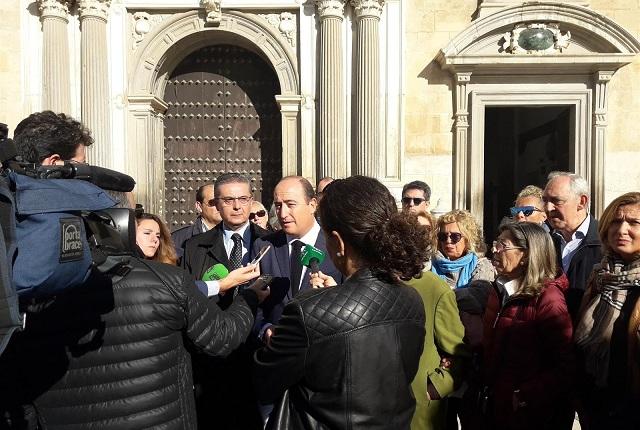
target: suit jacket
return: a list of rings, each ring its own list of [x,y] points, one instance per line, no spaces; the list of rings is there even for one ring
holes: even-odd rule
[[[184,249],[186,242],[194,236],[198,235],[203,233],[203,228],[202,219],[199,215],[195,221],[193,225],[188,225],[176,230],[171,233],[172,241],[173,241],[177,256],[181,259],[184,254]]]
[[[241,429],[256,430],[263,428],[256,401],[253,397],[253,389],[250,372],[247,371],[251,364],[253,350],[255,345],[244,343],[225,360],[214,360],[202,354],[192,354],[194,378],[196,389],[196,407],[198,415],[198,428],[213,428],[221,430]],[[182,266],[200,280],[205,271],[212,266],[219,263],[229,268],[230,264],[224,244],[223,222],[205,233],[199,234],[186,242]],[[249,255],[254,254],[256,239],[268,232],[250,222],[250,242]],[[226,310],[233,302],[234,290],[230,289],[224,295],[218,296],[218,306]]]
[[[217,224],[217,226],[205,233],[200,234],[188,240],[185,245],[184,255],[182,261],[182,267],[190,273],[197,279],[201,279],[203,274],[212,266],[219,263],[228,268],[231,266],[224,246],[223,223]],[[249,224],[251,240],[250,239],[249,255],[253,255],[255,246],[256,239],[268,233],[267,231],[252,223]]]
[[[601,244],[598,234],[598,221],[590,214],[590,222],[587,234],[580,244],[572,258],[566,274],[569,281],[569,288],[565,293],[567,306],[573,322],[577,322],[578,313],[583,296],[587,286],[587,281],[593,269],[593,266],[601,261],[602,257]],[[558,267],[562,269],[561,240],[557,234],[552,234],[552,238],[556,249]]]
[[[256,330],[259,331],[266,323],[273,324],[278,322],[285,306],[293,298],[290,286],[289,248],[285,232],[280,230],[257,240],[253,248],[255,253],[265,245],[270,245],[272,247],[260,262],[261,274],[268,274],[274,277],[270,287],[271,292],[269,297],[263,302],[256,319]],[[342,283],[343,278],[341,273],[336,269],[328,255],[320,265],[320,271],[334,278],[338,284]],[[326,240],[323,232],[321,229],[313,246],[327,253]],[[310,288],[307,278],[308,270],[302,280],[299,293]]]

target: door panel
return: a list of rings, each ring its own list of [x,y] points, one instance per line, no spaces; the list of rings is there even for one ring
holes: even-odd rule
[[[166,218],[172,229],[192,222],[196,215],[194,210],[195,192],[199,186],[212,182],[224,172],[234,172],[243,174],[251,180],[254,198],[263,202],[267,206],[271,204],[273,190],[282,173],[281,121],[275,95],[280,93],[277,77],[267,63],[254,53],[245,49],[228,45],[217,45],[200,49],[186,57],[176,68],[169,79],[165,91],[165,100],[168,105],[165,120],[165,190]]]

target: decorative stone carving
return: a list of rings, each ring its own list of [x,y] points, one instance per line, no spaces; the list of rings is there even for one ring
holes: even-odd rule
[[[385,0],[351,0],[351,3],[354,8],[355,13],[358,18],[368,17],[371,18],[379,18],[382,14]]]
[[[204,7],[207,14],[206,19],[207,24],[215,26],[219,26],[222,20],[221,0],[201,0],[201,6]]]
[[[159,24],[170,15],[168,14],[150,14],[146,12],[139,11],[134,13],[131,17],[132,19],[131,29],[132,39],[132,48],[134,51],[144,39],[148,33],[149,33]]]
[[[68,15],[69,11],[68,6],[68,0],[38,0],[38,8],[43,19],[47,17],[54,17],[61,18],[68,21]]]
[[[105,21],[107,20],[109,8],[112,0],[80,0],[78,4],[78,11],[81,18],[89,17],[93,17],[101,19]]]
[[[345,4],[343,0],[316,0],[316,5],[319,18],[332,17],[343,18],[344,14],[344,4]]]
[[[568,48],[571,39],[571,35],[570,31],[562,32],[558,24],[544,23],[531,23],[529,24],[517,24],[512,31],[504,34],[501,46],[503,51],[512,54],[545,54],[562,53],[564,49]]]
[[[282,34],[292,47],[296,48],[297,30],[296,15],[289,12],[283,12],[279,14],[276,13],[272,14],[262,14],[261,16]]]

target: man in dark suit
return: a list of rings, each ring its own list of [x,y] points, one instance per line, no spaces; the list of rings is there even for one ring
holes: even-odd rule
[[[315,218],[317,202],[313,187],[304,177],[290,176],[282,179],[277,185],[274,191],[274,204],[282,230],[276,232],[257,240],[254,249],[260,249],[265,245],[271,245],[271,249],[260,262],[261,273],[274,276],[270,296],[263,304],[256,319],[256,334],[266,342],[272,333],[272,325],[277,323],[286,304],[300,292],[310,288],[308,269],[299,263],[301,249],[308,244],[327,252],[325,236]],[[325,258],[320,267],[320,271],[334,278],[339,284],[342,280],[342,276],[332,263],[330,258]]]
[[[232,302],[235,291],[227,291],[247,282],[256,277],[258,273],[248,266],[254,245],[255,240],[259,237],[265,235],[267,231],[248,221],[252,199],[250,183],[244,176],[233,173],[228,173],[220,176],[216,181],[214,191],[215,196],[214,201],[222,220],[217,226],[207,232],[189,239],[185,244],[185,250],[181,265],[197,279],[201,279],[203,275],[208,269],[217,264],[221,264],[229,270],[229,275],[218,282],[219,292],[226,293],[220,296],[219,304],[223,309]],[[218,291],[210,290],[209,296],[216,295]]]
[[[229,275],[218,282],[219,292],[214,286],[209,288],[209,297],[220,292],[218,305],[224,309],[231,305],[239,287],[259,275],[257,268],[248,265],[254,248],[256,239],[267,232],[248,220],[252,199],[250,181],[240,174],[226,173],[217,178],[214,189],[216,207],[223,221],[208,232],[195,236],[186,242],[182,266],[197,279],[201,279],[203,274],[214,265],[222,264],[230,271]],[[243,344],[226,359],[214,360],[201,354],[193,356],[194,378],[196,389],[196,405],[198,416],[198,427],[233,430],[238,429],[256,430],[262,428],[262,422],[250,379],[253,345]]]
[[[547,219],[552,229],[552,237],[556,250],[559,265],[567,275],[570,285],[565,295],[568,309],[574,323],[577,321],[580,304],[586,288],[586,284],[595,264],[600,262],[602,257],[601,246],[597,231],[598,227],[596,219],[588,212],[590,196],[588,183],[585,179],[575,173],[567,172],[552,172],[549,176],[543,195],[544,209],[547,215]]]
[[[195,208],[198,214],[192,225],[188,225],[174,231],[171,235],[178,257],[182,258],[186,241],[195,236],[208,231],[212,229],[222,221],[220,214],[215,204],[214,184],[205,184],[198,188],[196,192],[196,196]]]

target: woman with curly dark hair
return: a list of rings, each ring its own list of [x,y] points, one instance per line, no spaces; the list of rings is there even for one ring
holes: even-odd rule
[[[417,222],[417,218],[398,213],[395,200],[384,185],[372,178],[356,176],[332,182],[324,191],[319,210],[327,240],[329,258],[346,278],[345,283],[327,288],[311,289],[299,295],[287,305],[268,345],[255,354],[259,396],[265,402],[277,402],[267,427],[271,429],[324,428],[408,429],[415,409],[415,400],[411,390],[411,383],[416,373],[423,344],[425,321],[423,304],[417,292],[402,282],[420,274],[429,255],[428,230]]]
[[[168,264],[176,265],[177,257],[174,245],[172,241],[170,231],[164,222],[156,215],[148,213],[142,213],[136,217],[136,242],[145,259],[153,260]]]

